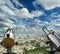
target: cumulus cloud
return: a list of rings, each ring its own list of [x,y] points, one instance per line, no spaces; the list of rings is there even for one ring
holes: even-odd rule
[[[29,11],[27,8],[22,8],[22,9],[15,11],[15,15],[14,16],[18,18],[31,18],[38,17],[44,14],[42,11],[37,10],[30,12]]]
[[[5,12],[11,15],[14,15],[14,13],[11,9],[4,5],[5,6],[0,6],[0,9]],[[8,11],[7,12],[7,10],[8,10]]]
[[[60,27],[60,24],[57,24],[56,22],[55,26]]]
[[[4,6],[8,5],[10,9],[11,8],[12,10],[16,10],[18,9],[14,7],[13,3],[9,0],[0,0],[0,6],[6,5]]]
[[[37,0],[33,2],[33,4],[34,6],[39,5],[41,5],[47,10],[53,9],[57,7],[60,7],[60,0]]]
[[[5,13],[0,13],[0,26],[1,24],[0,28],[2,26],[6,27],[4,26],[8,27],[12,27],[11,28],[15,27],[14,22],[15,21],[10,20],[8,16],[7,17]]]
[[[14,17],[19,18],[33,18],[31,14],[29,12],[27,8],[22,8],[22,9],[15,11],[15,13]]]
[[[28,26],[24,25],[25,23],[24,23],[20,21],[15,24],[14,24],[14,21],[13,21],[10,19],[11,16],[12,18],[16,18],[16,19],[19,18],[20,19],[20,18],[35,18],[36,17],[42,16],[44,13],[42,11],[39,10],[34,10],[35,11],[29,12],[29,10],[27,8],[23,7],[23,5],[18,2],[17,0],[13,0],[14,3],[16,4],[17,7],[19,6],[23,7],[23,8],[20,9],[17,9],[16,7],[14,7],[13,3],[10,0],[0,0],[0,8],[2,10],[2,13],[0,13],[0,25],[2,25],[0,26],[1,27],[1,26],[4,27],[6,29],[6,27],[10,27],[11,28],[17,27],[18,28],[18,30],[20,30],[18,31],[19,32],[19,31],[24,31],[24,32],[27,31],[27,32],[30,31],[30,32],[33,32],[34,31],[35,32],[36,31],[37,32],[39,29],[37,29],[37,25],[34,22],[31,24],[31,22],[30,22],[30,25],[27,25]],[[43,24],[43,22],[40,21],[40,20],[35,20],[35,22],[39,25],[39,24]],[[18,23],[18,26],[17,26]],[[8,4],[6,5],[6,4]],[[9,5],[7,6],[7,5]],[[27,24],[27,22],[26,23]],[[18,20],[17,20],[18,21]],[[22,23],[22,24],[21,24]]]
[[[0,18],[0,21],[8,23],[14,24],[14,21],[13,21],[8,18]]]
[[[34,17],[39,17],[40,16],[43,15],[43,12],[42,11],[36,10],[35,11],[29,12],[29,10],[27,8],[24,8],[24,6],[23,6],[24,5],[18,2],[18,0],[12,0],[16,4],[16,6],[20,6],[20,7],[23,7],[22,9],[18,9],[16,7],[14,7],[13,3],[10,0],[6,0],[6,1],[5,0],[0,1],[0,8],[3,11],[3,13],[7,13],[6,16],[9,15],[15,18],[34,18]],[[6,5],[6,4],[8,4]],[[9,5],[9,4],[11,4]],[[7,6],[8,5],[8,6]],[[7,11],[8,10],[8,11]]]
[[[6,18],[7,17],[6,14],[0,13],[0,18]]]
[[[31,14],[33,17],[38,17],[44,14],[42,11],[36,10],[37,11],[32,11]]]
[[[26,31],[26,32],[33,32],[34,31],[34,32],[39,32],[39,29],[41,29],[41,27],[40,26],[42,26],[42,25],[48,25],[50,28],[53,28],[53,27],[57,26],[57,27],[60,26],[60,24],[59,24],[60,22],[58,22],[58,20],[55,21],[51,21],[49,24],[47,21],[44,22],[37,19],[34,19],[34,22],[32,23],[30,22],[30,25],[25,25],[25,23],[23,23],[23,21],[19,21],[19,22],[17,22],[17,24],[14,24],[14,21],[11,20],[11,19],[9,19],[11,16],[12,18],[35,18],[36,16],[37,18],[41,16],[45,13],[39,10],[33,10],[33,11],[29,12],[29,10],[26,8],[24,6],[22,3],[20,3],[17,0],[13,0],[13,2],[16,4],[17,8],[18,6],[23,7],[23,8],[20,9],[17,9],[16,7],[14,7],[13,3],[10,0],[0,0],[0,8],[2,10],[2,13],[0,13],[0,25],[2,25],[0,26],[1,27],[1,26],[4,27],[6,29],[6,27],[10,27],[13,28],[17,26],[18,30],[20,30],[18,31],[19,32],[19,31],[24,31],[25,32]],[[52,0],[50,0],[48,1],[48,0],[37,0],[33,2],[33,4],[34,6],[37,6],[37,5],[42,5],[46,10],[49,10],[55,8],[55,7],[59,7],[60,6],[60,3],[59,3],[60,1],[58,3],[58,0],[54,0],[52,1]],[[53,13],[52,17],[54,15],[56,17],[55,15],[56,13]],[[57,16],[60,17],[60,16]],[[27,24],[27,21],[26,24]],[[6,4],[8,4],[6,5]],[[19,23],[19,22],[21,22]],[[17,25],[18,24],[18,26]],[[8,5],[8,6],[7,6]],[[60,20],[59,21],[60,21]],[[21,23],[22,23],[22,24]],[[57,24],[58,23],[58,24]],[[38,27],[39,26],[39,27]]]
[[[25,25],[21,25],[19,26],[20,30],[21,31],[28,31],[28,30]]]
[[[35,25],[40,25],[40,26],[44,25],[44,22],[40,21],[42,20],[36,19],[33,21],[37,24]]]
[[[51,22],[49,23],[47,27],[50,29],[52,29],[56,31],[57,29],[57,31],[60,30],[60,19],[55,19],[57,20],[51,20]]]
[[[14,10],[16,10],[18,9],[14,7],[13,3],[9,0],[0,0],[0,5],[8,5],[9,7],[10,8]],[[23,4],[18,2],[18,0],[11,0],[16,4],[17,8],[18,6],[23,7],[24,7]]]
[[[16,25],[9,23],[1,21],[0,22],[0,27],[4,27],[2,28],[6,27],[10,28],[14,28]]]
[[[33,21],[37,24],[35,25],[41,26],[50,25],[50,23],[46,21],[42,21],[38,19],[36,19]]]
[[[14,11],[19,10],[15,7],[14,7],[13,3],[9,0],[0,0],[0,12],[1,10],[0,15],[0,26],[1,24],[0,29],[2,25],[4,27],[8,27],[12,28],[16,26],[14,23],[14,21],[9,19],[9,18],[14,16],[15,15]],[[11,0],[14,1],[15,4],[22,7],[24,5],[20,4],[18,4],[20,3],[16,0]],[[14,18],[13,17],[13,19],[14,19]]]
[[[5,14],[0,14],[0,29],[1,27],[4,28],[2,27],[7,28],[15,28],[15,26],[14,21],[10,20]]]
[[[58,19],[54,21],[53,24],[53,25],[57,27],[57,28],[60,27],[60,19]]]
[[[0,29],[2,27],[13,28],[14,27],[15,29],[15,26],[14,21],[10,20],[5,14],[0,14]]]
[[[7,16],[7,15],[11,15],[12,17],[15,17],[15,18],[32,18],[32,15],[29,12],[27,8],[23,8],[19,10],[19,9],[16,8],[16,7],[14,7],[13,3],[10,0],[7,0],[5,1],[5,0],[0,1],[0,8],[4,13],[7,13],[7,15],[6,15]],[[23,5],[16,0],[12,0],[16,4],[16,6],[20,6],[20,7],[23,7]],[[7,4],[8,6],[4,5]],[[9,5],[9,4],[11,4]],[[12,9],[14,9],[12,10]],[[9,7],[8,7],[9,6]],[[8,10],[8,11],[7,11]],[[14,11],[13,10],[14,10]]]
[[[40,21],[39,19],[35,19],[34,22],[36,25],[35,27],[32,28],[37,28],[38,32],[40,28],[41,29],[44,25],[45,26],[50,29],[57,30],[59,30],[60,28],[60,18],[57,19],[53,20],[50,20],[50,22],[44,21]]]

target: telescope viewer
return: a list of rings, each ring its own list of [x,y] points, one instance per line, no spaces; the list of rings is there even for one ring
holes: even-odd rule
[[[17,54],[12,52],[12,47],[13,49],[14,45],[18,45],[18,42],[16,42],[15,43],[14,38],[12,38],[11,34],[14,34],[12,33],[8,33],[13,31],[9,30],[8,30],[6,34],[5,35],[5,36],[1,42],[1,44],[6,50],[7,48],[7,53],[2,53],[5,54]]]
[[[49,30],[45,27],[42,28],[42,29],[47,36],[48,41],[46,43],[50,45],[50,50],[49,48],[50,51],[48,52],[52,52],[49,54],[54,54],[56,48],[57,51],[60,51],[60,39],[56,33],[54,32],[56,31],[50,30]],[[53,51],[54,51],[54,52],[53,53]]]

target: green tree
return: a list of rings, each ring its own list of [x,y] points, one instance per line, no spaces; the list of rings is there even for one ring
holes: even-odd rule
[[[24,50],[23,54],[29,54],[27,49],[26,48],[22,49]]]

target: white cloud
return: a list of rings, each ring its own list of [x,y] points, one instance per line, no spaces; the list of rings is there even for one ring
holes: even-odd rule
[[[20,5],[18,6],[23,7],[25,6],[21,3],[17,1],[19,0],[13,0],[13,1],[16,5],[16,6]]]
[[[43,25],[45,23],[41,21],[42,20],[36,19],[33,21],[37,24],[35,25]]]
[[[51,20],[51,21],[48,25],[47,27],[50,29],[52,29],[56,31],[56,30],[60,30],[60,19],[56,19],[58,20]]]
[[[37,19],[35,19],[34,22],[38,23],[43,22],[41,20]]]
[[[53,9],[57,7],[60,7],[60,0],[37,0],[33,2],[33,4],[34,6],[39,5],[41,5],[47,10]]]
[[[13,17],[18,18],[33,18],[33,17],[29,12],[27,8],[23,8],[19,10],[15,10],[15,11],[12,10],[8,7],[4,5],[2,6],[0,6],[0,9],[4,11],[6,13],[7,13]],[[8,10],[8,11],[7,12],[7,10]],[[7,15],[6,14],[6,16],[7,16]]]
[[[38,17],[44,14],[42,11],[36,10],[37,11],[32,11],[31,14],[33,17]]]
[[[51,24],[46,21],[43,23],[47,24]]]
[[[6,16],[9,15],[15,18],[34,18],[34,17],[39,17],[40,16],[43,15],[43,12],[42,11],[36,10],[31,12],[31,14],[27,8],[24,8],[23,4],[19,3],[18,0],[13,0],[14,3],[16,4],[17,7],[20,6],[20,7],[23,7],[22,9],[19,10],[19,9],[16,8],[16,7],[15,8],[11,1],[10,0],[7,0],[5,1],[5,0],[0,1],[0,8],[3,11],[3,13],[7,13]],[[6,4],[8,4],[6,5]],[[9,5],[7,6],[7,5]],[[9,6],[9,7],[8,7]]]
[[[52,13],[50,16],[50,17],[55,18],[60,18],[60,13],[59,15],[56,11],[56,13]]]
[[[38,19],[36,19],[33,21],[37,24],[36,25],[44,26],[45,25],[50,25],[50,23],[46,21],[42,21]]]
[[[5,6],[0,6],[0,9],[7,13],[11,15],[14,15],[14,13],[11,9],[4,5]]]
[[[0,8],[2,10],[2,13],[0,13],[0,25],[2,25],[6,29],[7,27],[10,27],[13,28],[17,26],[17,24],[14,24],[14,21],[13,21],[9,19],[11,16],[12,18],[34,18],[34,17],[39,17],[39,16],[42,16],[44,13],[42,11],[36,10],[35,11],[29,12],[29,10],[28,9],[23,7],[23,5],[22,4],[19,4],[19,2],[17,0],[13,0],[15,4],[16,3],[16,5],[18,6],[18,5],[20,6],[23,7],[22,9],[18,9],[13,6],[12,2],[10,0],[0,0]],[[35,27],[36,25],[34,23],[31,25],[33,27],[27,26],[27,27],[29,27],[29,28],[26,28],[26,25],[24,25],[24,23],[21,22],[21,21],[18,22],[19,24],[18,24],[18,29],[20,31],[19,29],[21,29],[21,31],[30,31],[30,32],[33,32],[34,29],[34,32],[39,30]],[[40,21],[37,22],[39,23]],[[22,23],[21,25],[20,23]],[[7,4],[7,5],[4,4]],[[9,5],[7,6],[7,5]],[[12,10],[12,9],[14,9]],[[8,7],[9,6],[9,7]],[[20,22],[20,23],[19,23]]]
[[[0,18],[6,18],[7,17],[6,14],[0,13]]]
[[[28,30],[25,25],[20,25],[19,27],[20,31],[28,31]]]
[[[13,21],[7,18],[0,18],[0,21],[10,23],[15,23]]]
[[[0,21],[3,21],[9,23],[14,23],[14,21],[10,20],[8,15],[7,15],[4,13],[0,13]],[[16,19],[15,18],[11,18],[14,19],[16,22]]]
[[[11,20],[8,18],[9,17],[5,15],[7,14],[0,13],[0,28],[3,27],[14,28],[17,26],[13,23],[15,22]]]
[[[13,3],[9,0],[0,0],[0,5],[3,6],[1,5],[6,5],[6,3],[9,7],[10,8],[14,10],[16,10],[18,9],[14,7]],[[17,8],[18,6],[23,7],[25,6],[21,3],[17,1],[19,0],[11,0],[16,4]]]
[[[15,17],[20,18],[31,18],[38,17],[44,14],[43,13],[43,12],[38,10],[34,11],[33,10],[30,14],[29,11],[27,8],[22,8],[22,9],[15,11]]]
[[[16,7],[14,7],[13,3],[10,0],[0,0],[0,8],[3,11],[3,13],[8,13],[9,15],[14,16],[16,14],[14,12],[18,10]],[[20,6],[20,7],[23,7],[23,4],[19,3],[18,0],[12,0],[16,4],[16,6]],[[8,4],[6,5],[6,4]],[[7,6],[8,5],[8,6]]]
[[[29,12],[27,8],[22,8],[22,9],[15,11],[15,13],[14,17],[19,18],[33,18],[31,14]]]
[[[0,22],[0,27],[3,27],[14,28],[16,25],[9,23],[1,21]]]
[[[55,26],[60,27],[60,24],[57,24],[56,22]]]
[[[54,21],[53,20],[53,25],[57,27],[57,28],[60,27],[60,18],[58,19]]]
[[[17,7],[16,9],[10,0],[0,0],[0,6],[1,6],[5,5],[6,7],[6,3],[9,7],[10,8],[14,10],[17,10]]]

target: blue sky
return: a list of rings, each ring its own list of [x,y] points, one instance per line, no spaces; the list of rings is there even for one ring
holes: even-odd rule
[[[41,32],[42,27],[45,26],[49,28],[50,29],[52,29],[56,31],[60,31],[60,1],[58,0],[0,0],[0,28],[3,30],[9,28],[11,28],[15,30],[17,32],[15,33],[23,34],[27,34],[25,33],[29,34],[33,34],[32,33],[36,34],[40,34]]]

